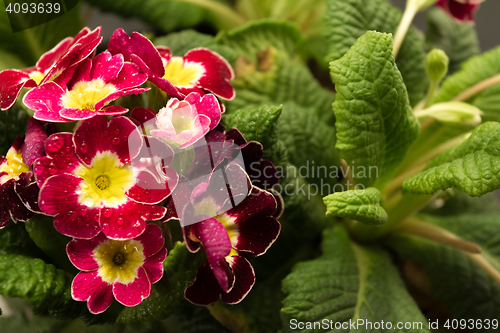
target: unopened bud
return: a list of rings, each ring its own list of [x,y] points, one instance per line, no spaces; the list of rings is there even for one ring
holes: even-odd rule
[[[474,126],[481,123],[481,119],[482,111],[476,107],[470,104],[462,102],[453,101],[451,102],[447,102],[435,104],[428,108],[414,113],[418,117],[431,117],[440,122],[447,123],[454,123]]]
[[[432,49],[427,55],[425,63],[427,72],[430,79],[434,81],[440,81],[446,74],[448,70],[449,59],[445,52],[439,49]]]

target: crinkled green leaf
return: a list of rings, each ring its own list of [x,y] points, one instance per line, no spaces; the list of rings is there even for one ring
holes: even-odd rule
[[[299,167],[303,166],[308,170],[304,175],[308,182],[314,183],[320,186],[325,186],[325,192],[321,194],[324,195],[334,192],[332,187],[338,182],[337,168],[340,164],[339,154],[335,148],[336,136],[334,127],[328,125],[322,121],[313,108],[302,107],[292,102],[286,102],[283,106],[283,110],[278,122],[278,135],[280,140],[284,143],[287,148],[289,161]],[[326,191],[327,186],[330,190]]]
[[[205,12],[201,7],[179,1],[151,0],[87,0],[87,2],[99,8],[105,12],[112,12],[127,18],[138,18],[159,29],[164,32],[168,32],[177,29],[192,27],[200,23],[205,16]]]
[[[221,45],[215,41],[214,37],[191,30],[182,30],[184,31],[169,34],[165,36],[154,39],[154,44],[169,47],[173,55],[182,56],[187,52],[192,49],[200,47],[204,47],[212,50],[218,53],[231,63],[236,59],[237,53],[230,46]]]
[[[216,38],[221,44],[229,46],[239,53],[243,54],[254,63],[258,61],[258,53],[263,50],[272,47],[293,56],[301,43],[303,43],[303,39],[297,26],[291,23],[284,21],[268,19],[263,19],[250,22],[240,27],[234,29],[227,32],[223,31]]]
[[[164,265],[164,277],[158,282],[153,284],[150,296],[135,307],[125,308],[118,316],[117,322],[122,323],[129,323],[147,321],[153,321],[165,319],[175,312],[184,300],[184,292],[187,286],[191,284],[195,277],[198,269],[205,262],[206,258],[203,251],[193,254],[189,252],[184,243],[178,242],[168,255]]]
[[[228,128],[238,128],[247,141],[254,140],[260,142],[266,150],[275,145],[278,139],[278,119],[282,112],[282,106],[278,106],[276,107],[264,105],[252,110],[238,110],[223,116],[223,124]]]
[[[12,32],[6,10],[4,2],[0,2],[0,34],[2,37],[0,40],[0,48],[6,51],[16,54],[28,65],[34,65],[41,55],[56,45],[63,39],[69,36],[74,36],[81,28],[81,23],[79,15],[80,6],[77,6],[65,14],[44,24],[15,33]],[[39,16],[28,13],[19,13],[15,15],[18,20],[18,25],[27,27],[31,26],[32,22],[38,20]]]
[[[470,22],[461,22],[454,19],[444,11],[440,9],[433,9],[427,13],[426,18],[429,27],[426,33],[426,43],[429,49],[434,48],[438,48],[442,50],[448,55],[449,59],[448,73],[450,74],[460,69],[462,62],[479,53],[479,42],[474,24]]]
[[[405,180],[403,184],[403,189],[409,192],[419,194],[432,194],[439,190],[444,190],[451,187],[456,186],[472,196],[480,196],[496,189],[500,188],[500,123],[488,122],[481,125],[473,131],[471,136],[466,140],[456,147],[446,151],[428,165],[425,170]]]
[[[500,47],[495,48],[480,55],[471,58],[462,64],[462,69],[445,79],[440,90],[432,102],[437,103],[451,100],[462,92],[478,83],[494,76],[500,74]],[[483,120],[491,120],[500,121],[500,85],[495,85],[475,95],[466,101],[484,111]]]
[[[341,151],[341,155],[351,167],[353,179],[367,187],[373,186],[381,189],[394,173],[403,159],[410,145],[418,135],[420,126],[413,114],[402,78],[392,55],[392,35],[370,31],[360,38],[342,58],[330,64],[332,78],[336,86],[337,96],[333,108],[336,118],[337,140],[336,147]]]
[[[47,310],[58,309],[69,306],[74,302],[71,297],[71,288],[72,276],[62,270],[56,269],[52,264],[46,264],[42,259],[28,257],[17,254],[0,254],[0,294],[11,297],[19,297],[28,299],[36,312]]]
[[[323,198],[327,208],[326,216],[337,216],[355,220],[368,225],[380,225],[387,222],[388,216],[384,208],[380,206],[381,195],[380,191],[374,188],[366,188],[368,189],[354,190],[350,190],[341,192],[337,192]]]
[[[407,291],[389,255],[385,252],[376,248],[361,247],[350,242],[347,232],[342,226],[338,225],[334,228],[325,230],[323,238],[323,255],[317,259],[297,264],[290,275],[283,282],[283,290],[288,296],[284,299],[281,313],[284,332],[395,332],[396,322],[422,322],[422,329],[401,329],[396,332],[428,332],[426,320]],[[386,322],[390,322],[394,325],[393,330],[368,328],[362,326],[338,330],[316,329],[293,329],[291,319],[304,322],[312,322],[326,320],[333,323],[355,321],[359,319],[372,322],[378,322],[382,319]]]
[[[395,33],[402,16],[400,10],[393,6],[386,0],[327,0],[328,7],[325,20],[326,30],[326,35],[329,41],[330,55],[326,58],[330,61],[338,59],[343,56],[359,37],[363,35],[369,30],[390,33]],[[424,65],[425,56],[423,38],[413,26],[408,32],[397,56],[396,62],[408,91],[410,103],[414,105],[422,99],[428,86],[428,80]]]
[[[26,129],[29,116],[25,109],[21,106],[21,102],[17,102],[8,110],[4,111],[0,111],[0,155],[4,156],[10,148],[17,136],[24,136]]]

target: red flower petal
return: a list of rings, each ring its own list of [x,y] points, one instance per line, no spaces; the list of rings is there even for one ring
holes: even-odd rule
[[[110,306],[114,299],[111,285],[103,281],[96,271],[90,272],[81,272],[77,274],[72,283],[72,298],[78,301],[87,301],[87,305],[91,313],[96,314],[102,313]]]
[[[17,195],[14,189],[15,179],[12,178],[3,184],[0,185],[0,228],[7,226],[11,218],[14,222],[21,221],[27,221],[33,217],[34,213],[28,210]]]
[[[191,106],[196,113],[205,115],[210,118],[210,131],[214,129],[220,122],[222,110],[221,110],[219,102],[215,96],[211,94],[207,94],[202,97],[197,92],[193,92],[186,96],[185,100],[191,104]]]
[[[94,249],[103,241],[107,239],[106,238],[103,233],[100,233],[96,236],[89,240],[78,239],[74,239],[68,243],[66,247],[66,251],[70,260],[74,266],[80,270],[85,271],[91,271],[96,270],[100,267],[95,259],[94,260],[93,253]]]
[[[130,307],[135,306],[142,302],[142,300],[146,298],[150,295],[151,289],[151,284],[145,271],[142,267],[138,267],[138,275],[134,281],[128,284],[123,284],[116,281],[113,285],[113,294],[117,301],[126,306]]]
[[[148,108],[140,107],[135,107],[131,112],[130,119],[135,120],[137,125],[141,125],[153,119],[155,119],[156,115],[156,113],[152,110]]]
[[[28,74],[22,71],[13,69],[11,70],[5,70],[0,72],[0,109],[5,110],[9,109],[16,101],[22,88],[31,88],[36,87],[36,82],[30,78]]]
[[[43,123],[38,121],[31,117],[28,121],[26,133],[24,142],[21,148],[22,159],[29,168],[36,159],[45,155],[45,142],[47,138],[47,135],[43,129]]]
[[[63,108],[61,100],[61,96],[66,92],[60,86],[53,82],[47,82],[29,91],[23,98],[23,103],[29,108],[36,111],[33,116],[34,118],[42,121],[57,122],[67,122],[68,120],[60,116],[59,113]]]
[[[92,60],[92,67],[89,74],[89,79],[91,80],[100,78],[106,83],[116,78],[124,66],[124,62],[123,55],[119,54],[115,55],[111,55],[111,53],[105,51],[95,56]]]
[[[160,251],[151,257],[147,257],[142,267],[144,268],[147,274],[149,279],[153,284],[157,282],[162,278],[164,271],[163,266],[163,262],[165,261],[167,254],[167,250],[163,247]]]
[[[146,227],[145,232],[135,239],[142,243],[143,247],[143,253],[146,258],[150,257],[154,255],[160,251],[164,246],[164,239],[162,235],[162,231],[160,227],[154,224],[148,224]]]
[[[238,256],[233,256],[226,259],[228,262],[235,276],[235,282],[232,290],[228,293],[221,293],[221,300],[226,303],[231,304],[236,304],[243,300],[245,296],[249,293],[253,286],[255,282],[255,274],[253,268],[249,262],[244,257]]]
[[[26,172],[20,174],[16,180],[14,185],[14,189],[23,204],[31,211],[37,213],[42,213],[38,205],[39,188],[37,184],[33,172]]]
[[[205,263],[198,271],[195,279],[191,285],[186,288],[184,295],[187,300],[195,305],[206,306],[213,303],[218,300],[222,291],[208,263]]]
[[[483,0],[467,0],[463,1],[451,0],[437,0],[439,1],[435,4],[441,7],[452,16],[457,19],[461,21],[473,21],[475,12],[479,8],[479,4]]]
[[[99,214],[97,208],[91,209],[79,203],[79,185],[82,179],[69,174],[60,174],[48,178],[42,187],[39,196],[39,207],[45,214],[54,215],[54,227],[61,233],[71,237],[89,239],[93,237],[99,233]]]

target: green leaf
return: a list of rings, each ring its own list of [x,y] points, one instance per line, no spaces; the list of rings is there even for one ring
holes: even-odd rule
[[[147,321],[153,321],[165,319],[175,312],[184,300],[184,292],[187,286],[191,284],[195,277],[198,269],[205,262],[206,258],[203,251],[195,254],[190,253],[183,243],[178,242],[172,251],[170,251],[164,264],[164,276],[158,283],[153,284],[150,296],[141,302],[138,306],[124,309],[118,316],[117,322],[122,323],[129,323]]]
[[[323,238],[323,255],[317,259],[297,264],[290,275],[283,282],[283,290],[288,296],[284,299],[281,313],[284,332],[297,332],[293,327],[293,320],[304,322],[320,322],[324,320],[329,323],[356,321],[360,319],[365,321],[378,322],[382,319],[393,324],[393,329],[371,329],[360,326],[356,328],[321,330],[308,328],[298,331],[305,332],[334,331],[349,332],[394,332],[396,322],[422,322],[421,329],[402,329],[398,332],[427,332],[427,321],[420,311],[407,291],[400,277],[397,269],[393,266],[390,256],[382,250],[375,248],[362,247],[350,242],[347,232],[342,226],[338,225],[333,228],[325,230]]]
[[[79,15],[80,6],[77,6],[65,14],[55,19],[41,25],[15,33],[12,32],[5,7],[4,2],[0,2],[0,33],[2,37],[0,40],[0,48],[6,51],[19,55],[23,62],[29,65],[34,65],[41,55],[56,45],[63,39],[67,37],[76,35],[81,28],[81,23]],[[16,15],[20,25],[28,27],[38,19],[37,16],[29,13],[24,14],[20,13]]]
[[[443,50],[448,55],[449,59],[448,73],[450,74],[460,69],[462,62],[479,53],[479,42],[474,24],[470,22],[461,22],[454,19],[444,11],[439,9],[433,9],[427,13],[426,18],[429,27],[426,33],[426,43],[429,49],[436,48]]]
[[[263,144],[265,150],[270,148],[276,144],[278,137],[277,123],[282,111],[282,106],[274,107],[264,105],[254,110],[238,110],[231,113],[223,115],[223,124],[228,128],[238,128],[247,141],[255,140]]]
[[[14,254],[0,254],[0,294],[11,297],[18,297],[27,298],[36,312],[55,309],[59,309],[71,306],[74,302],[71,297],[71,288],[72,276],[62,270],[56,269],[52,264],[47,264],[40,259],[27,257],[22,255]]]
[[[359,37],[363,35],[369,30],[373,30],[388,33],[395,33],[402,16],[400,11],[385,0],[329,0],[325,19],[326,35],[329,41],[330,54],[327,58],[330,62],[343,56]],[[416,28],[411,27],[408,32],[397,56],[396,62],[408,91],[410,103],[415,106],[423,97],[428,87],[428,80],[425,69],[424,60],[426,55],[424,51],[423,38]]]
[[[428,165],[425,170],[405,180],[403,184],[403,189],[409,192],[419,194],[432,194],[439,190],[444,190],[453,186],[457,186],[471,196],[480,196],[496,189],[500,188],[500,123],[489,122],[481,125],[473,131],[470,137],[459,145],[451,149],[446,151]]]
[[[169,34],[165,36],[154,39],[154,44],[158,46],[160,45],[169,47],[173,55],[182,56],[188,51],[194,48],[203,47],[210,49],[218,53],[231,63],[235,61],[237,54],[231,47],[218,44],[212,36],[200,33],[193,30],[185,30],[183,31]]]
[[[11,221],[6,227],[0,230],[0,254],[20,254],[31,257],[36,258],[46,258],[41,250],[34,243],[25,229],[25,223],[15,223]]]
[[[368,189],[356,190],[350,190],[342,192],[337,192],[327,196],[323,199],[327,207],[326,216],[337,216],[355,220],[368,225],[380,225],[387,222],[388,216],[384,208],[380,206],[381,195],[380,191],[374,188],[366,188]]]
[[[322,121],[313,108],[305,108],[290,101],[284,103],[282,112],[278,122],[278,137],[284,143],[287,148],[289,161],[297,166],[306,168],[306,179],[310,182],[322,186],[328,187],[329,190],[321,194],[325,195],[334,192],[332,187],[337,183],[338,179],[336,172],[340,163],[338,151],[335,148],[336,136],[334,127],[328,125]]]
[[[467,89],[478,83],[494,76],[500,74],[500,47],[495,48],[478,56],[475,56],[463,63],[461,70],[446,78],[443,83],[441,88],[432,103],[437,103],[445,101],[449,101]],[[484,120],[491,120],[500,121],[500,85],[495,85],[475,95],[467,101],[480,109],[485,113],[483,117]]]
[[[330,64],[332,78],[336,85],[337,95],[333,108],[336,117],[337,139],[336,147],[341,151],[341,155],[351,167],[353,179],[367,187],[373,186],[381,189],[394,173],[404,158],[408,148],[418,135],[420,126],[413,114],[402,78],[392,55],[392,35],[374,32],[368,32],[360,38],[342,58]]]
[[[195,5],[184,3],[180,1],[146,0],[87,0],[87,2],[99,8],[105,12],[111,12],[122,16],[125,18],[138,18],[159,29],[164,32],[169,32],[176,29],[181,29],[195,26],[201,22],[205,16],[205,11],[200,7]]]
[[[255,64],[258,60],[258,53],[263,50],[272,47],[278,50],[283,51],[291,56],[295,55],[296,51],[303,42],[303,39],[297,26],[289,22],[269,19],[251,21],[251,22],[227,32],[223,31],[215,38],[220,43],[229,46],[239,53],[243,54]]]
[[[5,51],[1,49],[0,50],[0,71],[4,70],[5,69],[21,69],[27,67],[21,59],[16,55],[10,52]]]
[[[0,111],[0,155],[4,156],[10,148],[17,136],[24,136],[26,131],[27,123],[29,116],[25,109],[21,106],[21,102],[17,101],[9,110],[4,111]]]

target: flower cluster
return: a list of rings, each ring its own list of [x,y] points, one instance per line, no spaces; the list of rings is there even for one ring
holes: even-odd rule
[[[0,191],[3,199],[0,205],[0,229],[11,221],[26,221],[38,214],[51,215],[55,230],[71,238],[66,248],[69,259],[79,271],[72,282],[72,298],[86,302],[90,313],[97,314],[105,311],[114,300],[126,306],[135,306],[150,295],[153,284],[161,280],[167,253],[164,236],[173,220],[180,221],[185,245],[189,251],[196,252],[204,248],[208,259],[185,291],[185,298],[194,304],[207,305],[219,300],[233,304],[241,301],[253,286],[256,278],[248,255],[259,256],[266,252],[281,232],[277,218],[283,209],[281,197],[271,189],[278,183],[278,178],[263,178],[258,170],[275,167],[270,161],[263,159],[263,146],[255,141],[247,142],[237,129],[226,130],[219,124],[225,109],[221,99],[233,99],[236,93],[230,83],[234,76],[232,68],[223,57],[208,49],[199,48],[188,51],[184,56],[173,56],[167,47],[155,46],[144,36],[135,32],[130,35],[119,29],[114,32],[106,51],[95,54],[102,39],[99,28],[92,31],[86,28],[74,37],[68,37],[40,58],[34,68],[0,71],[0,102],[2,110],[10,108],[26,88],[22,102],[35,113],[28,123],[25,137],[19,137],[4,157],[0,157]],[[149,93],[151,88],[160,90],[168,100],[159,110],[144,105],[130,110],[124,96]],[[61,123],[77,122],[71,132],[60,131]]]

